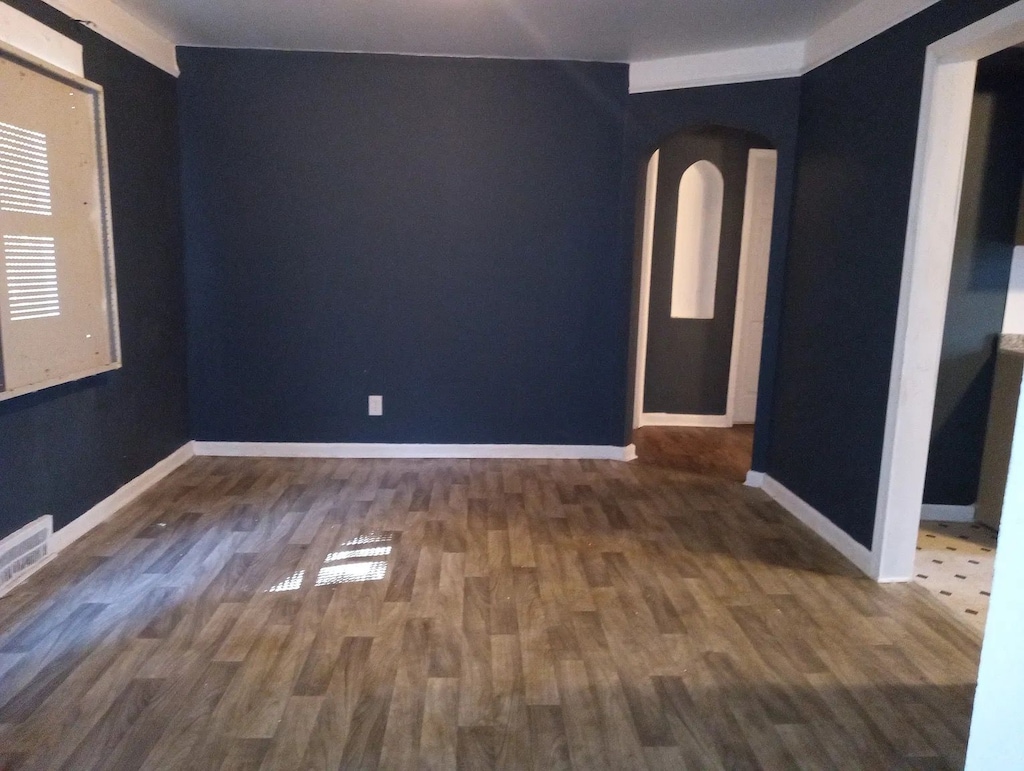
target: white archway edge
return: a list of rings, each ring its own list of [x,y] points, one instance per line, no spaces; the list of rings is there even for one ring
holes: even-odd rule
[[[640,300],[639,305],[638,334],[634,388],[633,429],[640,427],[644,408],[645,377],[647,361],[647,348],[649,336],[649,319],[653,254],[653,243],[660,154],[660,149],[655,151],[648,163],[646,174],[644,206],[644,219],[641,254]]]
[[[908,581],[912,578],[934,404],[975,79],[977,60],[1024,41],[1024,2],[1018,2],[928,47],[921,111],[890,386],[872,553],[872,576],[882,581]]]

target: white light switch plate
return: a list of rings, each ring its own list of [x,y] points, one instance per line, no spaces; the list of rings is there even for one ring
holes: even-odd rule
[[[383,415],[383,395],[370,395],[368,401],[368,412],[369,416],[379,417]]]

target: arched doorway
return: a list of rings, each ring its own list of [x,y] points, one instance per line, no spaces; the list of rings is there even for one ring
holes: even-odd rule
[[[643,223],[633,429],[672,429],[700,444],[702,440],[723,442],[723,452],[731,458],[730,475],[742,478],[749,468],[759,381],[778,154],[767,140],[751,133],[722,126],[683,130],[662,140],[650,155],[643,181]],[[745,425],[731,434],[708,433],[708,429],[728,429]],[[638,435],[638,449],[643,457],[644,443]],[[716,454],[695,450],[693,454],[705,456]]]

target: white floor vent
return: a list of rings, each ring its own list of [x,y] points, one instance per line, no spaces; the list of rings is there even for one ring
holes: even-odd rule
[[[0,595],[1,597],[48,557],[53,529],[53,520],[51,516],[45,516],[40,518],[0,541]]]

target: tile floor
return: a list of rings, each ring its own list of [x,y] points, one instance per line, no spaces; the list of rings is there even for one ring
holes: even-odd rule
[[[935,596],[959,618],[983,633],[987,616],[996,550],[996,532],[982,525],[974,523],[922,522],[919,534],[916,564],[916,581]]]

